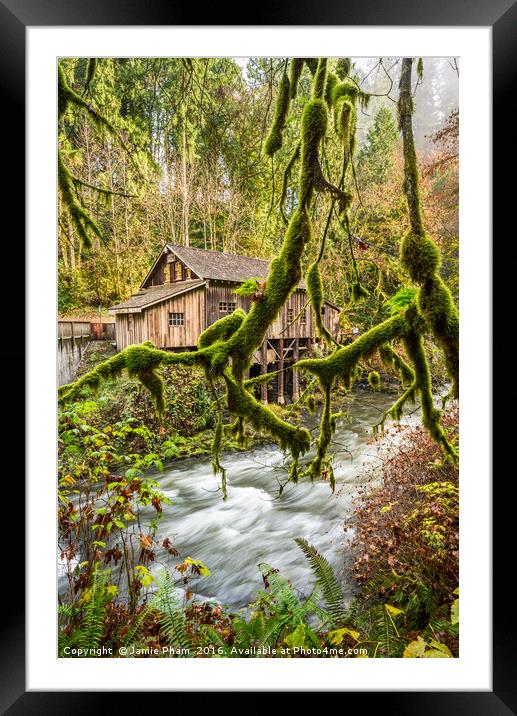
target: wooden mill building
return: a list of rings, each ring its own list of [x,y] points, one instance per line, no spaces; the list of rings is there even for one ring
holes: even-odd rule
[[[252,298],[238,295],[234,290],[249,278],[266,279],[270,261],[221,252],[166,244],[136,294],[110,309],[116,320],[116,342],[118,351],[129,345],[151,340],[158,348],[169,350],[182,350],[195,349],[200,334],[211,324],[240,307],[249,312]],[[310,352],[318,340],[313,313],[309,305],[305,285],[302,281],[292,294],[276,320],[271,326],[262,346],[254,355],[250,376],[254,377],[264,372],[279,370],[275,381],[261,388],[262,401],[283,403],[298,398],[299,392],[297,371],[285,370],[291,364]],[[337,337],[339,330],[339,308],[326,300],[322,310],[324,323],[331,334]]]

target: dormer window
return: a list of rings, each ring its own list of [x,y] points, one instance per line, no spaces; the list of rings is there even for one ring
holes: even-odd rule
[[[175,280],[177,281],[181,281],[183,277],[183,268],[181,263],[176,261],[175,266]]]

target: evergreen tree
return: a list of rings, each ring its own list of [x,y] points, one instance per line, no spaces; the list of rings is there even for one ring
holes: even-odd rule
[[[359,167],[365,174],[368,180],[378,183],[385,182],[393,166],[395,146],[397,141],[398,135],[395,119],[391,111],[382,105],[375,115],[374,122],[368,131],[366,143],[359,153],[358,162]]]

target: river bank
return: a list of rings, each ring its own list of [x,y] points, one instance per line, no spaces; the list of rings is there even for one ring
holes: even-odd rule
[[[150,631],[142,616],[147,609],[156,614],[156,599],[166,599],[191,639],[198,642],[211,624],[227,648],[237,642],[239,629],[244,630],[260,616],[260,630],[273,620],[278,632],[270,639],[283,642],[298,630],[297,641],[330,645],[332,625],[367,635],[372,610],[384,609],[385,585],[367,588],[373,580],[359,578],[361,524],[369,519],[355,511],[387,482],[381,470],[389,461],[387,440],[373,438],[372,429],[395,398],[389,393],[357,388],[339,402],[342,412],[331,447],[337,487],[333,494],[328,482],[303,479],[297,485],[287,482],[288,466],[280,449],[268,442],[254,443],[249,435],[248,451],[228,440],[219,460],[226,471],[228,498],[224,500],[208,454],[213,433],[209,429],[186,436],[147,427],[146,407],[140,419],[125,418],[123,409],[114,406],[113,395],[78,404],[61,414],[60,513],[61,592],[64,607],[63,632],[72,634],[84,618],[85,599],[97,583],[106,600],[102,605],[103,641],[118,645],[131,635],[135,619],[147,640],[167,641],[160,625]],[[338,619],[326,610],[320,574],[324,562],[335,580],[344,612]],[[312,431],[316,430],[319,416],[304,413],[304,424]],[[390,593],[390,607],[403,611],[396,593]],[[397,427],[390,432],[392,446],[400,445]],[[137,393],[131,397],[131,409],[146,397]],[[408,426],[418,422],[416,413],[404,419]],[[356,642],[350,634],[344,643],[351,649]],[[316,552],[300,549],[299,539]],[[285,615],[286,593],[291,606]],[[117,418],[113,423],[105,422],[112,414]],[[343,521],[348,525],[347,535],[343,534]],[[128,388],[123,396],[127,408]],[[359,534],[358,543],[350,537]]]

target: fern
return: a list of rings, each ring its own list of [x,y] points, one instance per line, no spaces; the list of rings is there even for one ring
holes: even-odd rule
[[[155,597],[142,608],[132,626],[129,630],[124,641],[124,645],[127,647],[132,646],[140,633],[146,619],[152,612],[156,610],[156,594]]]
[[[216,629],[209,625],[204,624],[200,626],[200,631],[201,635],[208,638],[208,644],[222,650],[221,656],[225,657],[230,658],[235,655],[231,653],[231,649],[227,644]]]
[[[326,607],[333,620],[335,625],[342,623],[346,618],[347,614],[344,604],[344,597],[342,589],[328,561],[316,549],[303,538],[296,538],[295,541],[307,558],[321,590]]]
[[[77,641],[80,647],[86,649],[94,649],[99,647],[104,629],[104,622],[106,615],[106,604],[111,598],[106,592],[106,583],[110,570],[94,571],[92,579],[92,583],[89,589],[83,595],[83,615],[80,630]]]
[[[394,315],[404,310],[416,299],[417,289],[410,287],[404,287],[397,292],[397,293],[384,303],[384,307],[389,308],[390,315]]]
[[[376,657],[402,657],[403,643],[401,639],[393,617],[389,613],[384,603],[375,608],[375,623],[376,631],[374,640],[377,644],[373,656]]]
[[[190,650],[192,646],[190,638],[187,634],[185,629],[186,621],[183,611],[176,594],[174,584],[167,570],[163,570],[157,578],[158,589],[153,602],[156,606],[160,614],[160,622],[169,646],[186,650]]]

